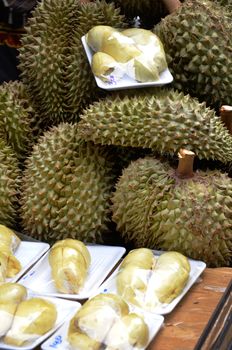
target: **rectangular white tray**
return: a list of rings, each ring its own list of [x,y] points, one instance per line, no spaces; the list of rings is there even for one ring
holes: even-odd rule
[[[93,245],[86,245],[89,251],[91,256],[91,263],[85,284],[79,294],[66,294],[60,293],[56,290],[51,274],[51,270],[48,259],[49,250],[47,253],[20,281],[21,284],[32,290],[36,291],[45,295],[79,300],[83,299],[87,299],[92,293],[98,289],[98,288],[108,275],[120,259],[124,254],[126,250],[122,247],[113,246]]]
[[[70,320],[67,320],[59,329],[59,330],[54,333],[47,341],[42,344],[41,349],[44,350],[49,350],[53,349],[62,350],[70,350],[70,348],[69,344],[67,340],[67,333],[69,325]],[[131,311],[141,315],[143,316],[145,321],[148,326],[149,330],[149,341],[147,345],[148,347],[148,345],[156,335],[160,329],[163,324],[164,321],[164,317],[160,315],[151,314],[151,313],[144,312],[141,310],[136,309],[134,310],[132,309]],[[146,348],[141,348],[135,347],[134,350],[142,350]]]
[[[46,297],[29,291],[28,294],[28,299],[32,297],[40,297],[47,300],[51,302],[56,306],[57,312],[57,319],[55,324],[53,328],[48,332],[37,339],[33,341],[29,342],[23,346],[12,346],[5,344],[0,338],[0,349],[23,350],[29,350],[33,349],[37,346],[43,342],[55,332],[67,319],[71,319],[81,306],[81,304],[76,301],[73,301],[67,300],[51,297]]]
[[[31,267],[50,247],[49,243],[37,242],[21,241],[20,245],[19,246],[15,252],[14,255],[20,262],[22,267],[18,274],[11,278],[7,278],[5,282],[15,282]]]
[[[118,90],[136,88],[140,88],[165,85],[170,83],[173,81],[173,77],[168,68],[167,69],[163,71],[160,75],[159,80],[143,83],[139,82],[134,79],[131,78],[125,74],[119,81],[115,81],[115,80],[112,74],[111,78],[111,82],[105,82],[100,79],[93,74],[95,78],[96,84],[101,88],[107,90]],[[86,41],[85,34],[81,39],[84,49],[90,65],[91,68],[91,65],[92,57],[94,53],[92,49],[89,46]]]
[[[160,306],[158,306],[151,312],[156,314],[163,315],[170,313],[176,306],[192,286],[204,270],[206,268],[206,264],[204,262],[191,259],[188,259],[190,264],[191,269],[189,278],[187,283],[180,295],[175,298],[171,303],[167,304],[163,304]],[[92,294],[95,295],[101,293],[113,293],[117,294],[116,281],[116,276],[118,272],[120,266],[118,266],[108,280],[103,283],[97,291],[97,292]],[[156,257],[160,256],[160,255],[165,252],[154,250],[153,252]]]

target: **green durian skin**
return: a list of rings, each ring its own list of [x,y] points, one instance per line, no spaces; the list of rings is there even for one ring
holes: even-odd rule
[[[78,131],[85,140],[90,140],[97,144],[121,146],[126,147],[137,147],[151,149],[160,153],[166,153],[172,155],[176,154],[180,148],[186,148],[194,151],[197,156],[202,159],[208,159],[219,160],[225,163],[232,159],[232,138],[228,131],[213,110],[206,107],[205,103],[201,103],[196,99],[172,89],[153,89],[149,92],[141,92],[137,93],[133,96],[125,96],[113,95],[92,104],[82,112]]]
[[[36,105],[45,124],[52,125],[65,121],[73,122],[78,121],[79,117],[78,112],[84,105],[102,95],[102,91],[97,88],[94,77],[92,73],[80,38],[87,33],[89,29],[96,25],[109,25],[115,27],[125,27],[126,22],[124,16],[119,14],[119,9],[115,9],[114,4],[107,4],[103,1],[98,1],[86,4],[82,4],[77,0],[46,0],[38,4],[34,11],[25,28],[26,32],[22,39],[22,45],[19,56],[20,62],[21,78],[30,91]]]
[[[29,153],[32,146],[34,137],[36,121],[36,114],[30,102],[29,96],[22,82],[16,81],[9,81],[11,82],[3,83],[0,87],[0,137],[4,138],[7,143],[12,147],[17,156],[20,161],[23,161]]]
[[[19,195],[20,181],[21,172],[19,168],[19,163],[16,155],[13,150],[4,140],[0,138],[0,224],[4,225],[10,228],[15,228],[17,225],[17,215]]]
[[[117,184],[112,200],[113,221],[117,224],[117,229],[126,241],[133,242],[135,247],[145,247],[179,252],[194,259],[205,261],[208,266],[215,267],[229,265],[232,257],[232,223],[231,216],[232,194],[232,183],[230,178],[217,170],[203,172],[198,170],[192,179],[181,180],[176,176],[175,171],[169,164],[150,157],[146,157],[131,163],[124,171]]]
[[[231,17],[225,8],[212,1],[202,0],[184,1],[181,7],[173,13],[167,16],[157,25],[153,29],[154,33],[158,35],[163,44],[166,55],[168,66],[174,78],[173,83],[174,87],[184,92],[197,97],[202,101],[206,101],[207,105],[217,108],[223,105],[232,105],[232,47],[231,40],[232,26]]]
[[[41,240],[54,241],[67,238],[72,238],[87,242],[101,242],[103,233],[108,232],[109,214],[109,200],[114,182],[113,165],[108,159],[108,151],[91,143],[82,140],[77,136],[78,124],[63,123],[44,134],[35,146],[31,155],[27,160],[22,182],[21,199],[21,216],[23,229],[30,235]]]

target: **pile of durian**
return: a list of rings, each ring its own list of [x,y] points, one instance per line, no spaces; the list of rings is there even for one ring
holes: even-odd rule
[[[130,248],[145,247],[155,249],[174,250],[192,258],[205,261],[208,266],[230,266],[232,256],[232,189],[230,171],[232,159],[231,113],[232,97],[232,61],[230,1],[217,0],[153,1],[114,1],[42,0],[35,9],[26,26],[19,57],[21,74],[21,81],[4,83],[0,88],[0,223],[23,232],[39,240],[54,243],[67,237],[85,242],[123,244]],[[132,27],[131,17],[140,16],[140,29],[147,28],[158,37],[164,48],[168,66],[174,78],[173,83],[164,87],[107,92],[97,87],[80,38],[96,26],[108,26],[122,31]],[[154,2],[158,10],[153,11]]]

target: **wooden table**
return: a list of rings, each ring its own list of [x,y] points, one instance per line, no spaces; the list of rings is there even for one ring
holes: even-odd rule
[[[193,350],[204,329],[230,281],[232,280],[232,268],[207,268],[200,277],[198,281],[194,284],[190,290],[174,310],[170,314],[165,316],[164,324],[162,328],[148,348],[148,350]]]

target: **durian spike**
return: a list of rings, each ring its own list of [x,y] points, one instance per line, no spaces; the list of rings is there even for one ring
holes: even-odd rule
[[[193,168],[193,164],[195,155],[194,152],[184,149],[180,149],[179,153],[178,154],[179,161],[177,170],[176,171],[177,176],[181,179],[190,178],[194,176]]]
[[[169,13],[175,12],[181,5],[181,2],[178,0],[163,0],[163,2],[165,6]]]
[[[220,107],[220,116],[223,123],[224,123],[228,130],[231,135],[232,135],[232,106],[224,105]]]

